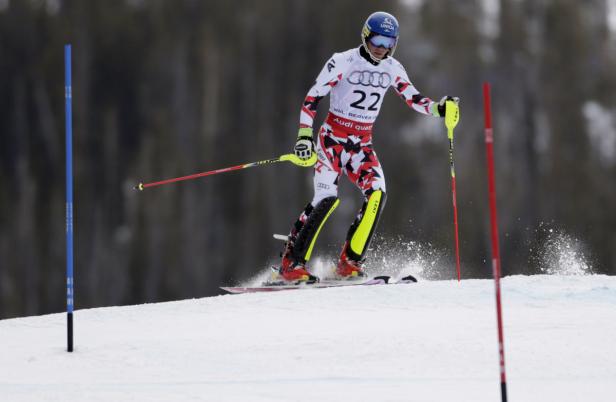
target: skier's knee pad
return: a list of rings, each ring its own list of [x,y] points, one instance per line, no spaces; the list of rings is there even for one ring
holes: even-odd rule
[[[370,194],[363,206],[357,218],[351,227],[347,236],[348,246],[346,251],[349,258],[356,261],[362,260],[372,238],[382,210],[385,204],[386,198],[386,194],[380,190],[376,190]]]
[[[312,210],[309,214],[306,221],[299,231],[295,240],[293,250],[293,256],[295,260],[305,262],[309,260],[317,238],[325,222],[341,201],[337,197],[333,196],[324,199],[314,206]]]

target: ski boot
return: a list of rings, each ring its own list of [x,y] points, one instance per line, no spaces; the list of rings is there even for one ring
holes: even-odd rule
[[[282,262],[279,271],[280,277],[285,281],[291,283],[305,283],[310,284],[319,282],[319,278],[309,273],[305,264],[294,260],[292,256],[292,250],[293,244],[289,240],[285,246],[285,250],[282,254]]]
[[[362,262],[353,260],[349,258],[346,252],[349,243],[346,243],[341,254],[336,270],[336,276],[342,279],[351,279],[349,280],[364,278],[367,276],[362,266]]]

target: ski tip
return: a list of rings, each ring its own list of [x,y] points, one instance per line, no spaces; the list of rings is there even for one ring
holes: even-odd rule
[[[133,189],[136,190],[143,191],[144,188],[143,183],[139,183],[139,184],[134,186]]]
[[[261,286],[257,287],[221,287],[219,288],[231,294],[244,294],[249,293],[268,292],[272,292],[276,291],[285,290],[289,288],[284,286]]]
[[[220,289],[232,294],[242,293],[246,291],[246,289],[245,288],[233,287],[220,287]]]

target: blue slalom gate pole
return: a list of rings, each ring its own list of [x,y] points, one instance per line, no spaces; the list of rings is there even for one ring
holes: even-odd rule
[[[66,151],[66,274],[67,296],[67,352],[73,352],[73,311],[74,307],[73,270],[73,183],[72,160],[72,95],[71,72],[71,44],[66,44],[64,48],[65,64],[65,123],[66,131],[65,135]]]

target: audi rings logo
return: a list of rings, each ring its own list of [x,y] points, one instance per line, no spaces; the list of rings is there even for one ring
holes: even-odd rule
[[[391,84],[392,80],[390,75],[386,72],[370,71],[353,71],[347,78],[347,80],[350,84],[366,86],[377,88],[388,88]]]

